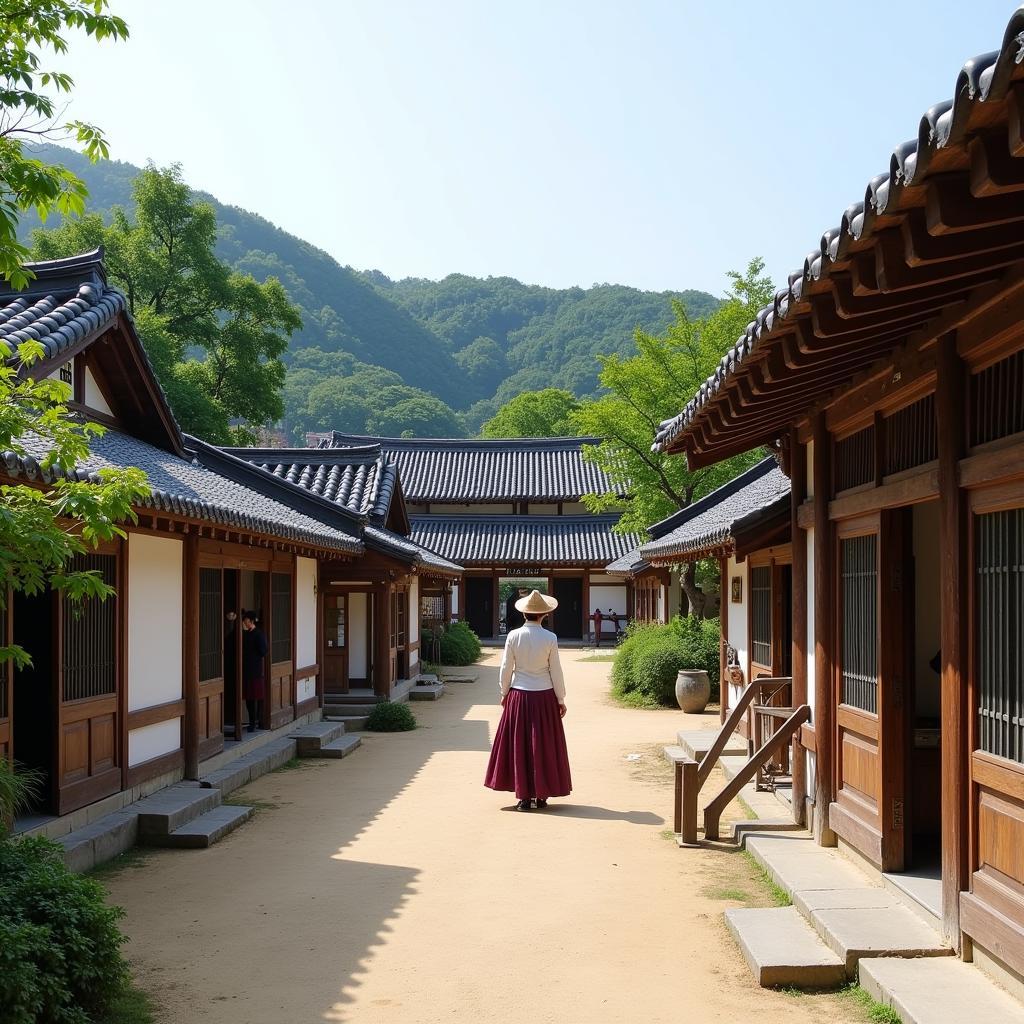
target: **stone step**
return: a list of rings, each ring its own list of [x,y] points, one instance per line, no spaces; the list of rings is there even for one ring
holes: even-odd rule
[[[221,768],[205,775],[198,781],[201,786],[208,789],[216,789],[225,795],[278,768],[297,756],[297,741],[290,736],[274,740],[234,759]]]
[[[249,806],[221,805],[182,826],[165,836],[153,837],[155,841],[149,844],[169,848],[178,848],[201,849],[210,847],[252,817],[255,808]]]
[[[178,783],[133,804],[131,809],[138,815],[138,842],[150,845],[152,840],[163,838],[171,833],[221,804],[221,793],[218,789],[203,787],[195,783]]]
[[[376,705],[375,703],[364,704],[342,703],[335,703],[326,701],[323,708],[323,716],[325,720],[337,720],[349,716],[368,716]]]
[[[416,701],[437,701],[444,693],[444,684],[438,683],[433,683],[424,685],[418,684],[409,690],[409,699]]]
[[[805,828],[791,818],[777,817],[736,821],[731,825],[733,841],[741,845],[747,835],[769,832],[804,832]]]
[[[364,730],[369,715],[345,715],[332,716],[331,720],[343,724],[345,728],[345,733],[348,734]]]
[[[440,673],[440,680],[444,683],[457,683],[464,684],[475,683],[479,677],[478,673],[462,670],[455,669],[448,671],[442,669]]]
[[[1002,1024],[1024,1024],[1024,1006],[1008,993],[986,977],[978,968],[954,958],[914,960],[891,958],[873,958],[860,963],[859,983],[876,1001],[894,1009],[904,1024],[961,1024],[966,1021],[995,1022]]]
[[[764,987],[789,986],[801,988],[833,988],[846,981],[846,969],[843,960],[827,947],[794,907],[777,908],[739,908],[727,910],[725,916],[727,926],[737,942],[758,984]]]
[[[356,749],[361,745],[361,738],[357,735],[343,735],[320,748],[317,757],[343,758]]]
[[[701,761],[714,742],[718,734],[718,729],[701,729],[699,730],[680,730],[677,734],[678,745],[682,747],[687,757],[697,761]],[[747,756],[747,742],[737,734],[733,733],[720,756]]]
[[[64,863],[69,870],[80,873],[90,870],[95,866],[122,854],[135,845],[138,834],[138,816],[129,810],[112,813],[55,840],[64,850]]]
[[[385,702],[388,698],[379,695],[369,690],[360,689],[343,693],[324,694],[324,704],[341,704],[372,705],[378,703]]]
[[[296,756],[301,757],[316,757],[323,746],[335,740],[345,732],[345,724],[335,721],[321,721],[307,724],[289,735],[289,739],[296,740]]]

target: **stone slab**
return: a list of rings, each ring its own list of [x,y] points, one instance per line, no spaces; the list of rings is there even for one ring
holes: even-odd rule
[[[861,962],[859,978],[861,986],[877,1001],[893,1008],[905,1024],[965,1024],[969,1022],[998,1022],[1002,1024],[1024,1024],[1024,1006],[973,966],[951,957],[913,960],[892,958],[867,959]]]
[[[829,947],[844,960],[850,978],[855,976],[858,962],[865,958],[884,957],[947,957],[952,955],[952,949],[943,943],[939,934],[905,906],[896,905],[880,908],[829,908],[812,911],[809,917],[811,924]]]
[[[675,745],[663,746],[663,753],[666,759],[673,764],[693,759],[681,746]]]
[[[726,924],[736,940],[756,980],[761,987],[792,986],[803,988],[832,988],[842,983],[846,976],[845,966],[841,958],[828,948],[793,907],[778,908],[738,908],[725,911]]]
[[[697,730],[680,730],[677,734],[678,745],[682,747],[687,756],[699,762],[706,754],[714,742],[718,734],[718,729],[699,729]],[[734,733],[729,739],[721,756],[746,756],[747,750],[746,740]]]
[[[209,773],[200,779],[200,784],[206,788],[215,788],[225,795],[251,782],[251,763],[240,759],[221,769]]]
[[[323,710],[323,716],[325,720],[335,721],[342,720],[349,716],[358,716],[363,717],[368,716],[376,705],[375,703],[356,704],[352,703],[325,703]]]
[[[342,736],[328,744],[324,745],[319,752],[319,757],[338,758],[342,758],[346,756],[356,749],[361,745],[361,737],[352,734]]]
[[[69,870],[81,873],[118,856],[136,844],[138,831],[138,818],[136,814],[125,811],[118,811],[61,837],[56,840],[64,849],[64,861]]]
[[[834,909],[874,909],[879,910],[899,905],[899,901],[893,894],[883,887],[868,887],[867,888],[839,889],[801,890],[793,894],[793,903],[801,913],[808,917],[816,911]]]
[[[346,734],[358,731],[362,731],[365,727],[368,717],[367,715],[349,715],[345,714],[333,719],[335,721],[344,724]]]
[[[296,742],[296,757],[313,757],[317,756],[322,746],[328,744],[344,733],[345,725],[336,721],[321,721],[304,726],[295,732],[290,734],[288,738]]]
[[[790,835],[751,836],[746,841],[746,847],[774,881],[791,895],[808,890],[835,889],[875,888],[867,876],[835,850],[816,846],[808,833],[795,833]]]
[[[221,794],[219,790],[184,783],[172,786],[140,801],[132,806],[133,811],[138,814],[138,838],[142,843],[152,837],[166,836],[183,825],[219,805],[221,801]]]
[[[479,677],[477,674],[456,672],[448,673],[442,671],[440,677],[441,681],[445,683],[472,684],[476,682]]]
[[[199,849],[211,846],[252,817],[255,808],[247,806],[222,805],[187,823],[166,836],[158,837],[158,842],[154,844],[162,847]]]
[[[733,841],[742,845],[746,836],[751,835],[757,835],[767,832],[803,832],[804,828],[790,818],[776,817],[736,821],[731,825]]]
[[[435,683],[424,685],[418,685],[412,688],[409,692],[409,699],[416,701],[437,700],[444,694],[444,685],[440,683]]]

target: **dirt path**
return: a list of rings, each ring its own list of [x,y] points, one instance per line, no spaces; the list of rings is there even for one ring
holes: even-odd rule
[[[156,995],[166,1021],[244,1024],[491,1022],[586,1024],[593,1022],[805,1022],[852,1018],[851,1006],[836,996],[796,997],[757,989],[720,919],[729,897],[755,896],[757,885],[747,861],[735,853],[681,851],[664,833],[670,822],[671,781],[660,761],[660,748],[686,720],[677,712],[621,710],[607,699],[608,663],[584,662],[576,652],[564,654],[570,707],[566,723],[576,791],[546,814],[508,811],[514,801],[483,788],[481,780],[497,715],[495,655],[484,661],[478,683],[453,685],[439,703],[415,706],[422,727],[413,733],[365,737],[363,748],[343,762],[320,762],[264,777],[240,794],[261,806],[254,821],[207,852],[156,852],[108,879],[112,900],[127,910],[125,924],[140,983]]]

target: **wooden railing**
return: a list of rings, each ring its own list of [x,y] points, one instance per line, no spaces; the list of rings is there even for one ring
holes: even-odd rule
[[[755,679],[744,690],[700,763],[686,758],[676,761],[674,830],[681,845],[695,845],[697,841],[697,802],[699,793],[741,720],[748,714],[748,760],[730,782],[705,808],[704,823],[705,838],[718,839],[720,816],[727,805],[750,779],[756,775],[759,789],[764,785],[766,765],[778,756],[783,767],[788,766],[788,746],[802,724],[809,720],[810,710],[806,704],[796,708],[780,706],[774,702],[782,698],[789,700],[792,682],[789,677]],[[762,741],[764,732],[770,734]]]

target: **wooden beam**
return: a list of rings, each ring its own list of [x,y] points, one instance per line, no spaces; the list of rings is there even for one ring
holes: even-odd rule
[[[183,600],[184,724],[185,779],[198,779],[199,769],[199,580],[198,537],[194,532],[185,536],[184,545]]]
[[[790,430],[790,454],[791,503],[790,522],[792,569],[791,632],[792,642],[791,657],[792,699],[794,705],[807,704],[807,538],[799,522],[799,513],[806,496],[806,451],[797,438],[795,429]],[[806,754],[798,744],[792,754],[792,805],[794,820],[802,825],[805,821],[806,803]]]
[[[832,527],[828,514],[828,498],[831,486],[831,439],[826,426],[824,414],[819,413],[814,422],[813,449],[814,539],[814,598],[815,694],[813,726],[817,742],[815,781],[814,819],[813,824],[815,841],[822,845],[835,846],[836,840],[828,822],[829,807],[833,799],[833,755],[834,733],[833,682],[834,661],[833,650],[834,579]]]
[[[909,505],[935,499],[940,493],[939,470],[933,465],[893,482],[870,488],[837,498],[827,503],[828,517],[833,520],[842,519],[877,511],[889,507]],[[815,488],[816,502],[818,492]]]
[[[948,334],[940,339],[938,355],[937,412],[939,463],[938,473],[940,512],[939,560],[940,570],[941,732],[941,792],[942,924],[944,936],[959,951],[961,945],[959,892],[969,889],[968,838],[968,785],[967,628],[968,624],[967,579],[967,538],[968,520],[965,495],[958,482],[958,464],[966,449],[965,385],[968,373],[957,353],[955,334]]]

